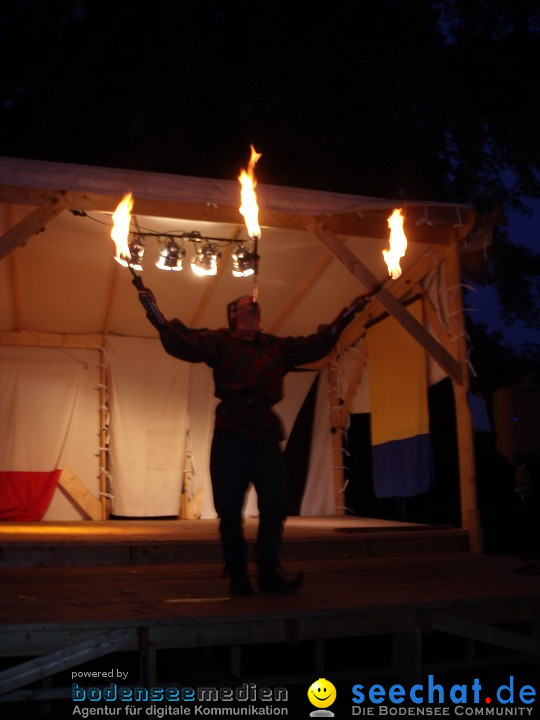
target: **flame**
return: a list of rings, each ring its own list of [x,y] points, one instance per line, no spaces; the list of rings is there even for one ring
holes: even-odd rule
[[[399,261],[405,254],[407,247],[407,239],[403,227],[404,218],[400,209],[395,209],[392,214],[387,220],[390,231],[390,240],[389,238],[390,249],[382,251],[386,265],[387,265],[389,274],[395,281],[402,273]]]
[[[127,193],[117,207],[112,216],[113,222],[113,227],[111,231],[111,237],[115,243],[116,247],[116,251],[115,260],[127,268],[131,258],[131,254],[128,243],[129,230],[131,219],[131,212],[133,208],[133,199],[131,193]]]
[[[262,154],[256,152],[253,146],[251,146],[251,155],[247,170],[242,170],[238,179],[241,184],[241,200],[240,213],[244,216],[247,229],[251,238],[259,238],[261,234],[260,227],[258,221],[258,212],[259,210],[255,190],[257,184],[254,175],[254,169],[257,162],[260,158]]]

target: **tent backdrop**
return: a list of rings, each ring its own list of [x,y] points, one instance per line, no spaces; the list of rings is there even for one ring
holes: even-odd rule
[[[68,465],[96,497],[105,492],[97,479],[105,476],[112,513],[124,516],[178,515],[182,492],[188,496],[193,517],[214,516],[208,473],[208,459],[215,402],[210,371],[205,366],[185,364],[166,355],[138,300],[130,271],[114,261],[110,216],[126,191],[134,193],[133,229],[149,232],[141,275],[167,317],[178,317],[191,327],[224,327],[227,303],[240,295],[252,293],[252,279],[232,277],[230,255],[236,241],[250,241],[239,212],[239,182],[0,158],[0,337],[2,374],[0,472],[50,472]],[[281,335],[305,335],[333,319],[353,298],[369,289],[370,276],[405,302],[419,293],[432,309],[422,324],[441,343],[441,326],[449,339],[463,335],[462,318],[448,313],[443,261],[452,244],[465,238],[475,223],[475,214],[469,207],[432,202],[409,202],[258,185],[261,226],[259,286],[263,330]],[[370,412],[369,361],[360,373],[356,361],[364,346],[365,326],[384,318],[386,308],[372,302],[355,335],[352,329],[333,362],[338,378],[337,391],[329,377],[330,363],[286,377],[286,398],[277,408],[289,432],[316,373],[320,372],[309,473],[301,513],[328,514],[337,511],[333,470],[337,464],[331,431],[332,393],[345,398],[351,376],[361,380],[349,411]],[[188,267],[194,244],[187,241],[183,272],[164,272],[154,267],[166,234],[182,232],[221,239],[218,273],[213,277],[196,277]],[[389,280],[381,251],[388,247],[387,218],[395,207],[403,207],[409,244],[400,281]],[[329,228],[362,263],[364,280],[336,256],[308,227],[313,220]],[[76,519],[87,516],[57,488],[43,519]],[[447,375],[447,369],[423,352],[430,384]],[[256,514],[256,498],[251,496],[245,512]]]
[[[0,347],[0,415],[2,419],[0,481],[0,518],[35,520],[79,517],[66,496],[60,491],[55,492],[58,476],[53,472],[67,465],[81,477],[96,496],[99,492],[97,457],[99,427],[98,418],[99,396],[98,392],[100,355],[98,351],[73,349],[62,351],[52,348]],[[40,478],[44,497],[31,492],[31,486]]]

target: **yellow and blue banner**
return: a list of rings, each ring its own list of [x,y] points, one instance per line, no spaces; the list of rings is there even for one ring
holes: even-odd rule
[[[367,330],[371,401],[371,432],[374,490],[377,498],[398,497],[408,497],[428,492],[433,480],[433,460],[427,389],[427,361],[425,350],[393,317],[388,317]],[[422,301],[418,300],[409,306],[408,310],[419,322],[423,323]]]

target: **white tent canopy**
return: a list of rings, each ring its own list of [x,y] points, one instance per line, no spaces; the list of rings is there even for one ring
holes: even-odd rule
[[[144,372],[149,383],[157,360],[153,347],[158,337],[139,304],[129,271],[113,261],[114,247],[110,235],[112,213],[126,191],[134,195],[133,215],[140,230],[155,233],[199,232],[203,236],[237,240],[249,240],[239,209],[241,188],[237,180],[216,180],[4,158],[0,158],[0,344],[10,352],[10,364],[35,348],[55,348],[56,355],[95,350],[98,386],[116,382],[112,365],[111,380],[103,383],[102,355],[126,353],[124,361],[112,360],[119,367],[135,354],[141,364],[130,392],[134,394]],[[393,298],[403,301],[424,290],[435,312],[429,323],[437,323],[446,311],[442,266],[446,253],[469,233],[477,217],[470,207],[432,202],[408,202],[261,185],[257,187],[261,223],[259,285],[263,329],[279,335],[301,335],[313,332],[319,324],[331,321],[354,297],[370,289],[372,281],[385,285],[378,299],[344,335],[339,352],[349,347],[357,354],[364,326],[387,312],[394,313]],[[178,317],[192,327],[220,327],[226,324],[225,304],[242,294],[252,294],[252,279],[232,277],[230,257],[232,245],[223,244],[217,276],[198,278],[188,269],[193,243],[186,243],[187,254],[183,272],[164,272],[154,267],[160,248],[158,239],[148,238],[141,277],[154,292],[166,317]],[[202,368],[174,369],[166,382],[176,383],[183,401],[184,437],[182,473],[188,473],[195,450],[189,443],[198,442],[196,464],[200,466],[207,449],[213,398],[202,399],[193,389],[195,374],[205,387],[210,383]],[[389,279],[381,251],[388,247],[388,217],[396,206],[403,209],[409,248],[402,262],[403,276],[395,282]],[[444,373],[461,371],[459,356],[439,337],[428,353]],[[169,447],[159,426],[146,428],[161,447]],[[298,409],[308,382],[301,379],[302,392],[289,388]],[[326,483],[333,472],[320,466],[313,471]],[[317,512],[333,504],[331,488],[326,501],[319,503]],[[114,415],[107,426],[114,448]],[[194,416],[194,408],[205,407],[206,419]],[[151,348],[146,366],[142,360],[146,351],[134,348]],[[138,513],[129,501],[127,514]],[[172,359],[160,352],[164,366]],[[83,481],[92,486],[85,467]],[[106,411],[113,414],[114,397]],[[173,369],[184,364],[173,360]],[[103,449],[103,435],[96,447]],[[202,504],[210,512],[208,498]],[[197,425],[197,438],[191,431]],[[83,474],[76,466],[75,475]]]
[[[248,239],[239,210],[239,182],[212,180],[18,160],[0,159],[0,207],[3,230],[15,229],[0,241],[0,257],[16,246],[25,246],[1,266],[1,330],[25,329],[58,333],[108,333],[142,337],[154,337],[152,329],[138,311],[130,273],[113,262],[113,244],[109,235],[112,213],[126,191],[134,193],[134,212],[143,228],[158,232],[197,231],[206,236]],[[409,238],[413,240],[402,265],[405,273],[432,244],[446,243],[456,227],[469,229],[474,213],[463,206],[402,202],[259,185],[258,194],[262,232],[260,243],[260,292],[265,330],[283,334],[311,332],[315,323],[328,321],[355,296],[366,290],[305,226],[317,218],[348,239],[349,245],[381,283],[388,278],[381,251],[388,246],[387,218],[394,207],[404,207]],[[225,302],[251,290],[251,281],[232,277],[224,261],[218,278],[199,279],[190,272],[164,273],[154,268],[159,243],[149,241],[145,261],[144,282],[155,291],[166,314],[177,314],[190,325],[214,327],[225,323]],[[86,212],[89,217],[82,217],[70,211]]]

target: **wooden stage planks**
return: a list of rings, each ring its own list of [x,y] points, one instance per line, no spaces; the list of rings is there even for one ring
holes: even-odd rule
[[[74,565],[131,564],[169,562],[221,562],[218,520],[152,520],[118,520],[99,522],[58,522],[20,523],[8,522],[0,524],[0,566],[21,565]],[[341,557],[345,555],[360,556],[460,552],[468,549],[468,534],[459,529],[356,517],[292,517],[287,519],[284,536],[284,558]],[[259,521],[251,517],[245,520],[245,532],[248,542],[253,546]]]
[[[517,572],[525,563],[518,558],[475,555],[468,553],[464,533],[458,530],[354,518],[290,518],[285,531],[284,564],[287,571],[305,571],[305,582],[297,596],[285,597],[257,594],[252,598],[227,598],[227,581],[223,576],[216,521],[110,521],[106,523],[42,523],[23,526],[8,522],[0,526],[3,554],[0,570],[0,658],[41,656],[122,629],[124,650],[140,650],[141,631],[155,650],[304,642],[379,635],[406,636],[412,629],[428,635],[435,627],[452,627],[455,634],[525,622],[531,633],[514,637],[514,645],[533,655],[540,641],[532,639],[532,629],[540,619],[540,577]],[[255,520],[246,521],[246,535],[252,543],[258,526]],[[255,581],[257,568],[250,566]]]

